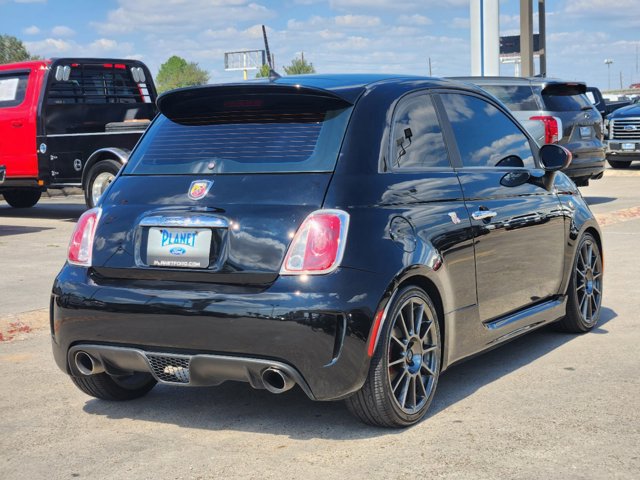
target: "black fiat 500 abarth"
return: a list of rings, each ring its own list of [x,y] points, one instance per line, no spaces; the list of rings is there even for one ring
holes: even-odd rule
[[[450,365],[551,322],[570,332],[587,332],[597,323],[601,308],[603,273],[601,237],[598,225],[573,183],[558,170],[567,166],[571,155],[557,144],[538,147],[499,101],[474,86],[428,78],[395,76],[341,75],[289,77],[266,81],[187,88],[166,93],[157,100],[160,112],[96,207],[81,215],[71,241],[67,261],[54,283],[51,306],[53,349],[57,363],[86,394],[108,400],[132,399],[146,394],[156,383],[209,387],[233,379],[279,394],[297,385],[313,400],[346,400],[350,410],[366,423],[392,427],[408,426],[422,419],[432,400],[440,374]]]

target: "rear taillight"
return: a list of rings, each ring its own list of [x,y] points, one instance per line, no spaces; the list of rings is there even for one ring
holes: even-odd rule
[[[332,272],[340,265],[345,247],[349,221],[349,216],[346,212],[339,210],[319,210],[310,214],[304,221],[293,238],[286,255],[280,274],[285,275],[316,274],[324,274]]]
[[[82,214],[77,223],[69,244],[68,257],[68,262],[76,265],[91,266],[92,254],[95,232],[101,213],[101,208],[93,208]]]
[[[549,116],[532,116],[529,120],[537,120],[543,122],[545,129],[545,144],[556,143],[560,140],[562,136],[560,132],[562,128],[561,122],[557,117]]]

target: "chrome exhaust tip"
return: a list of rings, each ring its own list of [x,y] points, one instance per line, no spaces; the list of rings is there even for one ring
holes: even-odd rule
[[[75,366],[78,372],[85,376],[93,375],[104,372],[104,368],[100,362],[96,359],[87,353],[83,351],[77,351],[74,356],[74,360]]]
[[[262,380],[265,388],[271,393],[278,394],[285,392],[292,388],[295,384],[292,378],[285,372],[275,367],[269,367],[262,372]]]

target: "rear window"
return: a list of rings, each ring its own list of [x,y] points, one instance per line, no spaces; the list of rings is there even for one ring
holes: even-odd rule
[[[91,64],[74,63],[69,65],[70,71],[68,80],[53,80],[49,88],[47,99],[48,105],[85,103],[94,104],[121,103],[151,103],[149,91],[145,82],[135,82],[130,65],[117,63]]]
[[[251,96],[240,98],[218,97],[213,100],[216,104],[198,111],[172,113],[170,118],[162,114],[155,120],[128,161],[124,174],[135,175],[164,174],[206,174],[292,172],[326,172],[334,169],[352,107],[337,108],[325,99],[295,95],[272,95],[267,97],[255,98]]]
[[[565,95],[559,94],[552,94],[543,92],[542,97],[547,110],[558,112],[577,112],[592,107],[592,104],[584,94]]]
[[[510,86],[488,85],[481,85],[482,88],[490,93],[500,100],[508,108],[513,111],[528,111],[539,110],[535,94],[530,86]]]
[[[24,101],[28,80],[28,73],[22,73],[4,74],[0,73],[0,108],[5,108],[17,106]]]

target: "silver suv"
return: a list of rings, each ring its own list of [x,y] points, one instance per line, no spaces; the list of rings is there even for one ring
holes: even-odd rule
[[[602,117],[585,95],[586,85],[581,82],[569,82],[553,79],[533,77],[524,78],[516,77],[458,77],[457,80],[476,84],[496,97],[511,110],[513,114],[534,137],[540,144],[557,143],[569,149],[573,155],[573,162],[564,172],[579,186],[587,186],[590,179],[598,179],[603,176],[605,164],[605,151],[603,143]],[[540,135],[542,123],[545,133]]]

